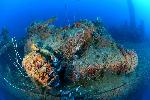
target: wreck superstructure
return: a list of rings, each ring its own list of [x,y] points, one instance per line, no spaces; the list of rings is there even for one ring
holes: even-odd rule
[[[24,87],[28,87],[33,86],[29,90],[29,94],[41,97],[46,98],[53,96],[60,97],[81,97],[87,95],[93,95],[91,94],[100,95],[105,92],[108,96],[111,93],[106,93],[117,89],[125,86],[124,82],[127,81],[124,77],[127,74],[134,73],[135,68],[138,64],[138,57],[135,51],[125,49],[115,42],[105,28],[102,22],[98,20],[96,21],[83,20],[76,22],[70,26],[61,27],[57,27],[51,24],[56,18],[55,17],[47,21],[31,24],[27,29],[28,34],[24,48],[24,57],[14,63],[15,66],[21,68],[20,73],[17,77],[21,79],[20,84],[24,83]],[[24,93],[26,90],[28,94],[28,88],[25,88]],[[15,42],[13,47],[17,48]],[[23,85],[17,86],[21,89]],[[18,57],[18,53],[16,51],[16,57]],[[94,90],[95,91],[100,91],[95,94]],[[108,87],[101,88],[106,85]],[[119,94],[115,93],[114,96]],[[112,81],[116,80],[116,82]],[[108,83],[112,82],[112,84]]]

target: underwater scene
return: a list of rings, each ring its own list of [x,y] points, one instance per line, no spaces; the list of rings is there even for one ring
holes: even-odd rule
[[[150,0],[0,0],[0,100],[150,100],[150,28],[149,30],[150,22]]]

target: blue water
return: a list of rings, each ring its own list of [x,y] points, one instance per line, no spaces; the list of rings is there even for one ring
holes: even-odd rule
[[[62,26],[70,24],[81,19],[85,19],[94,20],[98,18],[98,17],[101,18],[107,27],[112,26],[118,26],[125,22],[125,21],[129,22],[129,14],[128,9],[127,0],[0,0],[0,32],[2,31],[1,30],[4,26],[8,28],[10,35],[19,38],[23,37],[26,33],[26,27],[34,21],[42,20],[46,20],[51,17],[55,16],[59,19],[54,23],[58,26]],[[145,35],[149,40],[150,34],[150,32],[149,28],[150,24],[150,1],[148,0],[133,0],[133,2],[135,9],[136,23],[137,25],[142,21],[140,20],[144,21],[145,29],[145,33],[141,35]],[[141,94],[140,99],[143,100],[150,100],[150,86],[145,86],[138,95]],[[0,90],[0,100],[12,100],[13,96],[6,90]]]
[[[68,24],[76,20],[87,18],[88,19],[96,19],[96,17],[98,17],[102,18],[107,25],[109,24],[114,25],[119,24],[129,19],[128,13],[128,9],[127,5],[126,0],[117,1],[115,0],[100,0],[102,1],[94,0],[43,0],[45,1],[37,0],[1,0],[0,3],[0,28],[4,26],[8,27],[12,34],[16,34],[18,37],[25,33],[25,29],[32,21],[39,20],[44,20],[53,16],[57,16],[58,18],[58,22],[57,20],[58,25],[61,25]],[[146,29],[150,24],[149,17],[150,5],[149,0],[133,0],[135,3],[136,12],[137,24],[141,20],[145,20],[146,25]],[[65,20],[69,18],[69,22]],[[145,30],[148,31],[148,29]]]

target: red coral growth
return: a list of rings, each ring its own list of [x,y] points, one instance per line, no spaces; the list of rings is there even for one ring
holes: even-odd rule
[[[80,22],[76,22],[75,25],[76,28],[80,28],[81,24]]]
[[[127,51],[122,48],[119,47],[120,52],[121,52],[125,59],[125,61],[123,62],[116,62],[115,64],[111,64],[110,66],[111,70],[115,72],[120,72],[118,73],[123,72],[128,72],[126,73],[133,71],[137,65],[138,63],[138,57],[136,53],[132,51]]]
[[[25,69],[29,76],[33,78],[39,82],[41,84],[45,86],[48,84],[49,78],[48,73],[52,72],[52,68],[50,64],[46,61],[44,57],[39,54],[35,52],[32,52],[30,53],[26,56],[25,57],[23,60],[23,62],[22,62]]]
[[[63,53],[65,57],[69,59],[72,58],[75,53],[80,49],[82,48],[80,47],[84,47],[82,49],[87,47],[87,45],[88,45],[90,40],[92,37],[92,31],[90,30],[85,30],[84,33],[77,33],[75,37],[72,38],[71,36],[67,41],[67,42],[62,48]]]

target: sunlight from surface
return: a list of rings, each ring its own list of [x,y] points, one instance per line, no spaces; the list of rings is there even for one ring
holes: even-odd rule
[[[146,32],[149,36],[150,32],[149,28],[150,24],[150,18],[149,20],[150,16],[150,0],[133,0],[134,5],[135,3],[135,8],[136,16],[138,21],[143,20],[145,24],[145,25]]]

